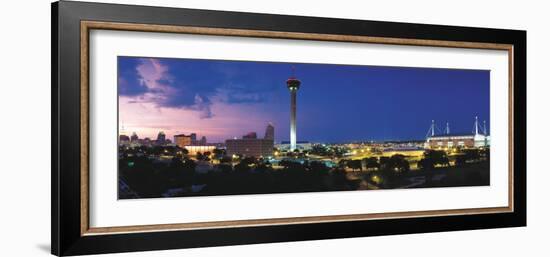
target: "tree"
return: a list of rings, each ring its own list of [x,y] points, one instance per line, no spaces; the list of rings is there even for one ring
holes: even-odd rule
[[[410,169],[410,165],[408,161],[406,160],[404,155],[398,154],[394,154],[396,155],[391,156],[389,162],[392,170],[394,170],[398,172],[408,172]]]
[[[214,157],[214,158],[219,159],[220,159],[225,156],[226,153],[224,149],[215,148],[213,151]]]
[[[440,164],[443,166],[448,167],[450,166],[450,162],[448,157],[446,156],[442,158]]]
[[[242,161],[236,165],[235,166],[234,168],[235,172],[246,173],[250,171],[251,169],[251,167]]]
[[[417,164],[419,169],[428,170],[430,170],[434,168],[434,164],[432,160],[431,159],[423,158]]]
[[[271,163],[262,161],[258,164],[257,165],[255,169],[256,172],[267,172],[272,170]]]
[[[284,159],[279,162],[279,165],[283,166],[285,171],[301,172],[305,171],[305,166],[300,163],[295,161]]]
[[[188,155],[189,153],[189,152],[186,148],[182,148],[184,149],[181,149],[182,154],[184,155]]]
[[[230,163],[232,162],[232,158],[228,156],[224,156],[220,159],[220,163]]]
[[[309,170],[313,172],[320,173],[325,173],[329,171],[328,167],[325,164],[325,163],[318,161],[312,161],[309,165]]]
[[[196,163],[192,160],[188,158],[186,158],[183,162],[183,170],[184,174],[189,175],[193,175],[195,172]]]
[[[364,158],[366,164],[366,168],[367,170],[372,169],[380,169],[380,164],[378,163],[378,159],[375,157],[370,157],[368,158]]]
[[[487,146],[483,151],[483,154],[485,158],[485,161],[488,161],[489,163],[490,159],[490,150]]]
[[[202,161],[207,159],[207,157],[203,154],[201,152],[197,152],[196,157],[197,160]]]
[[[436,165],[449,166],[449,160],[446,152],[445,151],[437,150],[428,150],[424,152],[424,159],[426,159],[430,160],[433,164],[434,166]]]
[[[232,168],[231,165],[225,164],[226,163],[217,165],[217,169],[222,172],[224,173],[228,173],[232,172]]]
[[[326,147],[323,146],[319,144],[315,144],[317,145],[313,145],[311,150],[310,151],[311,154],[313,154],[321,156],[327,156],[329,155]]]
[[[359,169],[357,170],[362,171],[362,165],[361,160],[351,160],[347,162],[347,166],[353,170]]]
[[[379,160],[380,169],[385,170],[391,169],[390,160],[390,158],[386,156],[381,156]]]
[[[455,166],[460,166],[466,164],[466,157],[463,155],[457,155],[455,159]]]
[[[247,165],[254,165],[258,164],[258,160],[254,157],[252,156],[248,156],[241,160],[241,163],[243,163]]]
[[[349,160],[345,159],[341,159],[340,161],[339,159],[338,166],[338,167],[342,169],[346,167]]]
[[[479,161],[481,156],[480,155],[480,151],[477,149],[464,149],[463,151],[466,162],[474,162]]]
[[[285,169],[289,168],[292,162],[286,159],[284,159],[280,161],[279,164],[279,165],[284,167]]]

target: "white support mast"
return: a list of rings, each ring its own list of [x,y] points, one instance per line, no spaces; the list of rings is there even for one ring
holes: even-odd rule
[[[474,130],[475,130],[474,134],[477,135],[479,134],[478,127],[479,127],[478,122],[478,116],[475,116]]]

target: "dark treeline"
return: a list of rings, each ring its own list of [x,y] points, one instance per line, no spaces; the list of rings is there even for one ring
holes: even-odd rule
[[[420,178],[423,182],[410,187],[417,188],[440,187],[473,186],[484,186],[489,185],[490,179],[489,174],[490,152],[488,148],[486,149],[461,149],[455,156],[449,156],[446,151],[436,150],[426,150],[421,158],[417,163],[418,170],[410,171],[410,165],[405,156],[398,154],[388,157],[382,157],[380,158],[372,157],[364,159],[367,170],[372,171],[362,177],[368,182],[375,185],[379,188],[384,189],[400,188],[412,183],[414,179]],[[455,161],[453,166],[451,160]]]
[[[282,169],[274,170],[269,162],[259,159],[248,157],[241,160],[238,164],[222,163],[213,166],[213,169],[205,173],[199,173],[195,171],[197,162],[188,158],[182,158],[174,157],[169,164],[157,163],[142,155],[141,157],[124,157],[119,160],[119,175],[140,198],[147,198],[173,196],[222,195],[245,194],[280,193],[356,190],[360,181],[347,179],[344,169],[330,169],[323,163],[315,161],[302,163],[289,161],[281,161]],[[119,195],[120,198],[127,198],[132,196]]]
[[[406,156],[398,154],[388,157],[371,157],[360,160],[341,159],[334,167],[328,167],[324,162],[293,159],[283,159],[278,163],[282,168],[274,169],[271,163],[263,159],[249,157],[234,159],[225,155],[223,150],[217,149],[197,155],[195,160],[188,158],[185,149],[175,147],[169,148],[156,147],[145,149],[120,149],[122,154],[119,160],[119,178],[132,190],[132,194],[119,190],[119,199],[188,196],[251,194],[311,192],[358,190],[362,182],[369,184],[374,189],[378,188],[382,189],[399,188],[411,183],[411,177],[424,176],[425,182],[415,187],[473,186],[489,184],[489,150],[467,149],[461,150],[460,154],[450,157],[443,151],[428,150],[417,164],[419,169],[412,171]],[[164,154],[175,156],[170,160],[163,163],[147,156]],[[196,172],[201,164],[209,167],[207,172]],[[346,170],[353,171],[356,176],[348,176]],[[212,166],[211,161],[215,159],[217,164]],[[442,173],[445,179],[439,178]],[[450,165],[452,159],[455,165]]]

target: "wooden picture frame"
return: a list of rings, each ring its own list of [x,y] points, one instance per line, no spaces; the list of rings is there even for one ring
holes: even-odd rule
[[[71,255],[245,244],[415,233],[522,226],[526,225],[526,31],[382,22],[230,12],[61,1],[52,4],[52,255]],[[496,49],[508,51],[509,57],[509,147],[508,152],[509,172],[508,206],[500,207],[404,212],[358,214],[227,221],[216,221],[169,224],[90,228],[89,221],[89,88],[89,32],[95,30],[105,30],[174,33],[262,38],[274,38],[325,41],[483,49]]]

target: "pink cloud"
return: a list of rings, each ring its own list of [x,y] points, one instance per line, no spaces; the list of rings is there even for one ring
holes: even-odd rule
[[[209,119],[201,119],[194,110],[179,108],[171,108],[159,107],[151,102],[147,102],[133,103],[133,98],[120,96],[119,99],[119,125],[123,123],[127,135],[136,132],[140,138],[149,137],[155,139],[159,131],[165,132],[168,138],[173,139],[173,135],[183,133],[187,134],[192,133],[196,133],[200,136],[206,136],[209,142],[223,142],[227,139],[235,137],[240,137],[246,133],[252,131],[256,131],[259,135],[263,135],[266,126],[272,119],[263,115],[255,105],[233,105],[220,102],[216,102],[212,104],[212,109],[217,115]]]

